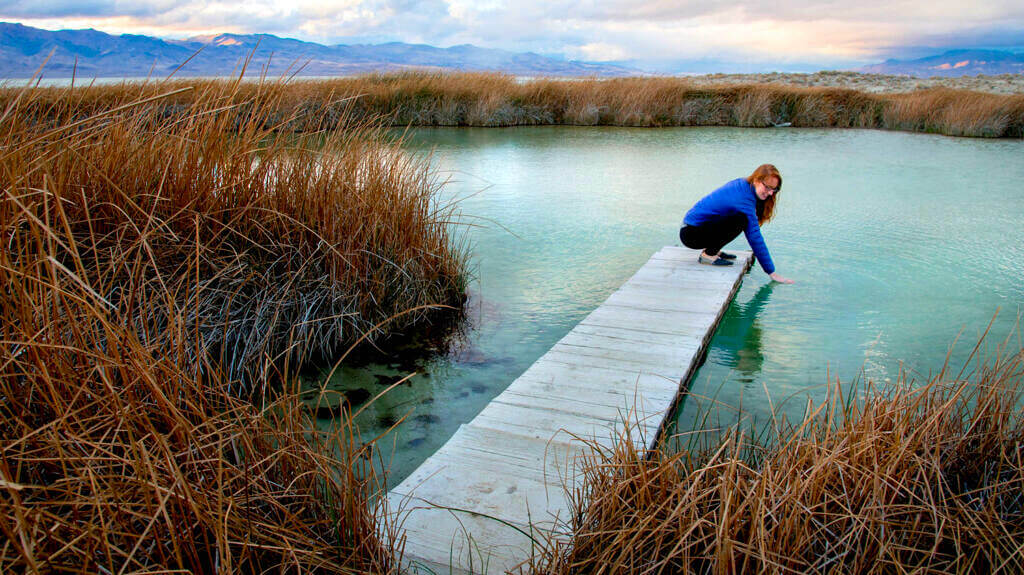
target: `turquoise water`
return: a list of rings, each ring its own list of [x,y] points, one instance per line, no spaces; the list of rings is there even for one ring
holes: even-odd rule
[[[879,381],[895,379],[901,367],[923,376],[941,367],[956,336],[965,341],[953,353],[954,362],[961,360],[999,308],[994,332],[1002,337],[1010,332],[1024,303],[1024,142],[963,139],[904,133],[852,130],[704,128],[664,129],[528,127],[500,129],[418,129],[404,143],[413,154],[429,154],[441,177],[448,179],[441,201],[457,202],[462,214],[460,229],[472,246],[475,280],[470,306],[470,328],[465,338],[433,358],[336,372],[328,387],[351,391],[356,404],[410,373],[417,374],[366,408],[358,419],[363,432],[371,436],[406,417],[379,445],[395,485],[630,276],[661,246],[678,244],[678,226],[686,210],[704,194],[768,161],[777,165],[785,178],[775,219],[763,230],[779,272],[798,281],[793,285],[774,285],[756,265],[744,282],[712,341],[706,362],[691,381],[691,392],[739,409],[755,426],[769,417],[765,389],[776,404],[795,396],[781,408],[794,417],[802,412],[805,394],[821,398],[828,376],[848,382],[860,376]],[[688,429],[700,420],[702,402],[688,398],[679,413],[680,428]],[[713,421],[726,424],[740,417],[734,409],[716,411]],[[742,235],[732,247],[747,249]]]

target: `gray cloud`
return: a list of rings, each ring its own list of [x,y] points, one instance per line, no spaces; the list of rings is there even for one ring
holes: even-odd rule
[[[417,42],[443,46],[466,43],[487,47],[591,59],[681,59],[729,57],[733,59],[846,63],[872,61],[891,55],[906,57],[905,50],[933,51],[952,46],[1024,48],[1024,3],[1017,0],[985,0],[968,4],[959,0],[931,0],[925,7],[917,0],[867,0],[857,3],[846,0],[819,0],[809,3],[797,0],[582,0],[293,0],[287,4],[272,0],[247,0],[244,4],[225,0],[137,0],[58,0],[54,1],[0,0],[0,18],[59,20],[65,18],[104,29],[99,23],[105,17],[126,16],[151,29],[262,32],[330,44],[393,41]]]
[[[104,17],[125,16],[146,18],[154,17],[174,8],[175,2],[168,0],[148,0],[144,2],[127,2],[119,0],[3,0],[0,4],[0,15],[10,18],[45,18],[49,19],[67,17]]]
[[[555,0],[551,2],[540,2],[534,8],[541,10],[543,18],[605,22],[631,22],[635,21],[674,22],[693,20],[710,16],[731,17],[744,20],[801,21],[834,20],[868,22],[902,22],[908,24],[919,22],[945,21],[953,24],[995,17],[1003,19],[1024,16],[1024,4],[1016,0],[990,0],[983,2],[966,3],[959,0],[934,0],[925,5],[917,0],[867,0],[856,2],[845,0],[818,0],[811,2],[796,0],[739,0],[731,3],[718,0],[690,0],[686,1],[664,0],[617,0],[577,2],[569,0]]]

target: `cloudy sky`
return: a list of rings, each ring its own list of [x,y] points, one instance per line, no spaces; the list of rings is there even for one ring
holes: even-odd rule
[[[468,43],[484,47],[533,52],[592,61],[623,61],[723,60],[742,62],[772,62],[821,67],[844,67],[876,62],[890,56],[918,57],[950,47],[979,47],[1024,50],[1024,0],[817,0],[809,3],[795,0],[325,0],[267,0],[0,0],[0,19],[48,29],[92,27],[109,33],[136,33],[176,38],[224,32],[245,33],[261,32],[329,44],[398,41],[447,46]]]

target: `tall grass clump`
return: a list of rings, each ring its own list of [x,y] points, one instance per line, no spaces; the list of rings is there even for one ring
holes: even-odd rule
[[[1024,350],[1017,341],[1016,351],[1008,346],[966,374],[944,371],[918,387],[905,379],[882,389],[869,384],[845,395],[838,381],[823,404],[809,404],[801,422],[775,421],[771,441],[755,441],[736,430],[708,450],[640,453],[628,439],[584,462],[585,486],[573,494],[576,509],[570,542],[555,546],[537,573],[1020,573],[1024,568],[1024,438],[1021,401],[1024,390]]]
[[[449,238],[450,210],[435,201],[438,185],[424,163],[400,153],[373,125],[344,116],[331,117],[331,124],[283,104],[288,85],[211,81],[192,86],[128,85],[97,89],[25,90],[9,92],[0,126],[3,236],[13,266],[30,266],[38,255],[25,230],[38,221],[64,234],[46,245],[57,269],[90,287],[146,345],[155,344],[203,372],[215,363],[232,380],[261,379],[264,370],[334,355],[364,336],[372,342],[415,329],[438,316],[438,309],[461,307],[466,280],[463,254]],[[174,320],[185,317],[193,342],[174,337]],[[323,96],[342,107],[345,99]],[[291,128],[301,122],[303,134]]]
[[[19,110],[34,97],[27,92],[2,115],[0,226],[0,437],[0,572],[391,573],[394,542],[369,499],[379,487],[356,434],[345,425],[330,433],[317,432],[277,357],[327,335],[337,303],[360,297],[384,299],[398,275],[431,298],[437,294],[425,285],[444,250],[423,256],[442,236],[419,237],[413,246],[400,246],[402,232],[374,226],[407,224],[420,231],[434,229],[416,219],[429,214],[422,174],[372,139],[372,132],[321,136],[327,143],[315,149],[292,144],[268,130],[223,114],[232,108],[228,93],[203,95],[191,115],[171,123],[150,114],[148,98],[86,118],[42,125],[25,120]],[[249,361],[247,383],[269,391],[257,402],[237,395],[241,361]],[[339,242],[335,224],[358,239],[381,238],[357,248],[350,237]],[[356,328],[388,312],[379,310],[350,324]],[[74,114],[70,107],[53,111],[52,120]],[[347,311],[363,314],[356,300]],[[391,304],[406,305],[397,293]],[[309,336],[299,321],[312,325]]]
[[[1003,96],[972,92],[960,92],[948,89],[933,89],[916,93],[890,96],[885,110],[883,122],[886,128],[913,131],[930,132],[956,136],[997,137],[1004,136],[1024,137],[1024,96]]]
[[[391,541],[378,534],[384,519],[372,513],[368,495],[377,488],[372,471],[350,429],[318,434],[295,394],[283,394],[260,407],[229,392],[222,375],[197,373],[182,355],[170,356],[129,329],[128,306],[162,306],[168,302],[147,302],[147,297],[173,298],[173,294],[136,293],[120,298],[117,310],[79,276],[75,277],[55,256],[58,244],[73,240],[65,231],[23,218],[17,223],[34,247],[34,259],[14,262],[5,252],[0,258],[2,317],[0,321],[0,471],[0,573],[122,573],[133,572],[252,573],[270,572],[383,573],[392,569]],[[167,340],[189,347],[198,335],[185,310],[169,320]]]

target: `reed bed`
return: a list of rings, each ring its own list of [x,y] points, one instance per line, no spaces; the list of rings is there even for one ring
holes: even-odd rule
[[[353,117],[384,118],[394,126],[473,126],[490,127],[536,125],[632,126],[637,127],[702,126],[768,127],[786,124],[801,127],[873,128],[980,137],[1024,137],[1024,94],[1002,95],[938,87],[902,93],[876,93],[841,87],[808,87],[775,83],[709,84],[698,79],[664,77],[566,80],[541,78],[523,81],[503,74],[406,72],[290,83],[278,101],[277,118],[291,118],[286,127],[300,132],[342,122]],[[100,109],[124,100],[125,86],[107,86],[85,90],[75,105],[88,110]],[[192,96],[184,95],[164,106],[165,113],[176,114]],[[0,101],[11,96],[0,92]]]
[[[64,275],[89,286],[146,345],[158,343],[167,355],[183,355],[183,363],[203,371],[217,365],[231,382],[265,380],[265,370],[336,356],[363,337],[373,342],[413,332],[463,304],[466,282],[465,252],[450,238],[451,208],[436,203],[437,182],[424,162],[408,158],[366,119],[309,117],[282,104],[290,88],[285,84],[214,81],[193,85],[137,85],[106,89],[21,90],[8,93],[0,138],[1,219],[9,275],[51,257]],[[184,315],[195,339],[184,345],[171,326]],[[39,221],[48,231],[39,241],[27,233]],[[324,96],[347,113],[345,98]],[[286,127],[298,121],[305,127],[301,135]]]
[[[576,510],[569,543],[554,544],[536,573],[1020,573],[1024,568],[1024,429],[1021,408],[1024,374],[1024,351],[1018,340],[987,361],[979,362],[967,373],[941,372],[919,387],[905,380],[881,389],[869,384],[845,394],[838,381],[822,404],[809,404],[802,422],[774,421],[770,442],[755,441],[735,430],[709,450],[641,453],[627,439],[583,462],[584,486],[572,494]]]
[[[93,288],[68,278],[67,269],[49,255],[13,270],[7,257],[3,265],[3,319],[0,328],[0,522],[0,573],[263,573],[384,573],[392,571],[392,547],[383,518],[373,513],[368,496],[377,486],[363,447],[354,443],[352,430],[344,426],[334,433],[317,433],[296,393],[282,393],[259,406],[232,394],[219,374],[203,375],[139,337]],[[183,313],[167,327],[182,346],[192,345],[195,327]],[[37,230],[40,248],[68,237]],[[134,305],[164,305],[145,301],[151,294],[133,296]]]

